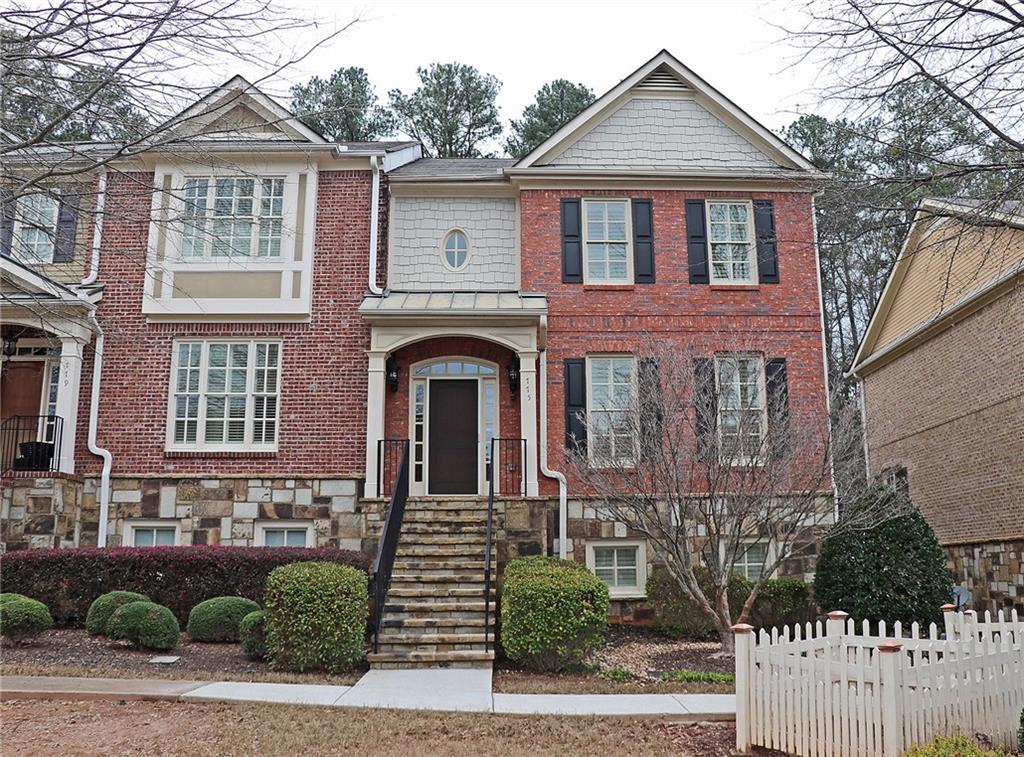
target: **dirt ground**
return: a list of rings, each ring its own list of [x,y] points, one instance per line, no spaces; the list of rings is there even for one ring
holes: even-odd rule
[[[684,757],[725,757],[735,744],[732,724],[681,725],[656,719],[555,717],[372,710],[349,710],[291,706],[199,704],[165,702],[35,701],[0,702],[0,740],[4,756],[162,755],[284,755],[288,757],[305,754],[464,755],[544,754],[571,755],[615,754],[636,755],[676,755]]]

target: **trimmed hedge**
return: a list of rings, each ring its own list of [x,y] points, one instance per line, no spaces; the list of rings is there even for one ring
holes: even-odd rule
[[[348,566],[319,562],[301,562],[275,568],[268,576],[265,597],[267,654],[275,668],[298,672],[313,670],[336,672],[348,668],[364,659],[364,646],[369,609],[367,574]]]
[[[262,660],[267,658],[266,641],[266,613],[262,610],[249,613],[243,617],[239,625],[239,638],[242,650],[250,660]]]
[[[946,556],[931,527],[917,509],[913,508],[905,514],[886,520],[871,528],[844,528],[844,521],[840,521],[834,532],[825,538],[817,561],[814,588],[816,601],[823,611],[843,610],[857,620],[911,623],[942,623],[941,605],[950,601],[953,583],[946,561]],[[851,510],[867,505],[878,511],[892,511],[907,504],[895,490],[878,486],[868,490],[862,500],[851,504]]]
[[[179,641],[180,629],[176,618],[167,607],[148,601],[135,601],[119,606],[111,617],[107,627],[108,636],[114,640],[129,640],[139,648],[157,651],[167,651],[173,649]]]
[[[560,671],[580,665],[591,652],[603,643],[602,632],[606,627],[610,600],[607,586],[587,570],[582,563],[543,557],[520,557],[509,562],[504,572],[501,600],[501,642],[507,656],[512,660],[528,667],[544,671]]]
[[[751,610],[750,619],[751,625],[761,628],[768,628],[813,622],[818,615],[817,608],[811,597],[811,586],[796,578],[782,577],[765,581],[760,590]]]
[[[656,632],[669,637],[694,640],[718,640],[719,636],[715,626],[685,594],[679,584],[667,569],[659,566],[654,568],[647,580],[646,591],[648,602],[654,612]],[[730,608],[734,622],[752,590],[752,584],[745,577],[733,573],[727,591]],[[697,568],[695,572],[700,586],[707,596],[712,592],[710,572],[705,568]]]
[[[982,748],[962,733],[952,737],[936,737],[932,741],[915,746],[903,753],[903,757],[1007,757],[1004,752],[986,750]]]
[[[53,619],[46,605],[39,601],[16,593],[5,593],[0,600],[0,635],[16,642],[32,638],[51,628],[54,623]]]
[[[190,611],[186,630],[192,640],[207,642],[237,642],[239,638],[239,624],[246,615],[261,609],[257,602],[239,596],[225,596],[208,599],[197,605]]]
[[[85,620],[90,603],[98,596],[114,590],[136,591],[171,609],[181,623],[186,622],[191,608],[207,599],[220,596],[241,596],[256,601],[262,600],[267,575],[277,566],[302,561],[328,562],[351,566],[365,574],[369,568],[369,558],[361,552],[323,548],[314,549],[216,546],[197,546],[100,549],[45,549],[21,550],[0,554],[0,564],[5,590],[47,598],[55,620],[59,625],[80,627]]]
[[[89,634],[102,635],[107,633],[107,627],[111,617],[119,607],[130,602],[143,601],[151,601],[149,597],[135,592],[125,591],[113,591],[96,598],[90,605],[86,617],[85,627]]]

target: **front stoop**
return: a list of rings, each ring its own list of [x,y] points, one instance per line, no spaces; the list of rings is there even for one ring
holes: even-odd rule
[[[495,595],[493,587],[496,556],[492,550],[492,581],[490,615],[485,634],[484,561],[487,502],[477,499],[410,498],[407,504],[376,651],[367,656],[372,669],[435,668],[490,668],[493,661]]]

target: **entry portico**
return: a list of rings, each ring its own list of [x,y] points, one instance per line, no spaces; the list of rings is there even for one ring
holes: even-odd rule
[[[419,465],[410,482],[411,492],[425,494],[485,494],[486,486],[485,468],[488,443],[494,437],[522,437],[525,492],[530,497],[538,494],[537,383],[537,357],[544,344],[547,306],[544,296],[514,293],[414,293],[392,292],[380,297],[366,297],[359,312],[371,326],[368,372],[366,439],[366,497],[384,494],[379,478],[378,441],[388,437],[387,410],[388,394],[399,394],[399,385],[408,388],[407,425],[402,424],[402,436],[414,441],[414,459]],[[514,397],[518,404],[518,429],[502,427],[501,419]],[[497,353],[456,347],[452,339],[488,344],[502,348]],[[429,342],[437,348],[416,351],[404,348]],[[437,445],[431,460],[431,444]]]

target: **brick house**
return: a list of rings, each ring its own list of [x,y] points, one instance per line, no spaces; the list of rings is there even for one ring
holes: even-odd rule
[[[416,142],[332,144],[238,77],[181,114],[182,143],[117,162],[87,194],[103,202],[81,203],[78,257],[45,280],[83,312],[87,329],[66,336],[4,302],[4,340],[16,350],[9,366],[33,358],[26,350],[38,343],[43,366],[60,366],[60,414],[44,402],[35,416],[63,415],[64,437],[36,440],[60,448],[42,473],[15,450],[7,459],[2,532],[8,549],[36,546],[197,544],[334,546],[373,550],[406,446],[412,532],[465,534],[413,545],[413,554],[455,558],[479,548],[491,470],[498,496],[498,564],[514,554],[546,553],[584,561],[611,586],[615,615],[634,617],[651,560],[643,541],[587,505],[586,493],[565,465],[566,447],[585,438],[592,455],[627,454],[631,442],[597,419],[599,397],[614,397],[604,416],[625,412],[641,377],[636,353],[645,334],[661,333],[717,365],[732,366],[763,397],[767,371],[813,425],[828,428],[820,298],[813,224],[813,193],[821,177],[811,164],[664,50],[640,67],[523,159],[424,159]],[[18,267],[17,245],[27,242],[13,210],[4,259],[5,289],[29,289],[32,269]],[[397,566],[413,589],[426,580],[400,552]],[[757,573],[765,559],[752,546],[743,569]],[[446,560],[447,570],[478,569],[477,563]],[[480,577],[461,576],[455,598]],[[34,382],[24,394],[43,398],[45,387]]]
[[[1024,600],[1024,403],[1021,381],[1024,363],[1024,208],[1008,205],[996,211],[979,209],[973,202],[923,201],[865,334],[850,372],[860,380],[864,402],[869,473],[903,486],[931,524],[948,554],[955,580],[969,591],[976,609],[1022,608]]]

